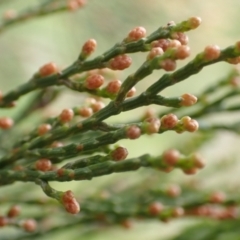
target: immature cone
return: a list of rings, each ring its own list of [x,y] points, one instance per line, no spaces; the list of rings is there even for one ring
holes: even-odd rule
[[[62,196],[62,203],[64,206],[67,212],[71,213],[72,214],[76,214],[80,211],[80,207],[79,204],[76,200],[72,192],[72,191],[69,190],[65,192]]]
[[[171,197],[178,197],[181,193],[181,189],[179,185],[170,185],[166,190],[167,195]]]
[[[187,20],[189,21],[187,21],[190,28],[193,29],[197,28],[201,23],[202,21],[200,17],[191,17],[191,18]]]
[[[160,47],[155,47],[153,48],[152,48],[147,56],[147,60],[150,60],[158,56],[164,55],[163,54],[164,52],[162,48]]]
[[[0,128],[3,129],[8,129],[12,127],[14,123],[14,121],[10,118],[6,117],[2,117],[1,119],[0,117]]]
[[[112,80],[114,81],[109,82],[107,86],[106,87],[106,91],[111,94],[117,94],[119,91],[121,87],[122,82],[119,80]]]
[[[122,55],[117,56],[109,61],[107,67],[113,70],[123,70],[127,68],[131,65],[132,61],[131,57],[127,56],[129,55],[124,54]]]
[[[136,41],[140,39],[145,37],[146,35],[146,30],[145,28],[140,26],[141,27],[137,27],[133,29],[130,31],[126,40],[128,41],[126,42],[135,41]]]
[[[11,218],[18,216],[20,214],[21,210],[20,206],[16,205],[15,205],[13,206],[9,209],[9,210],[7,214],[8,217]]]
[[[151,215],[156,216],[160,214],[163,209],[163,205],[159,202],[154,202],[150,204],[148,210],[150,214]]]
[[[178,150],[174,149],[170,149],[170,150],[165,151],[162,156],[163,161],[168,165],[173,166],[175,166],[179,160],[180,158],[180,152]]]
[[[50,124],[43,124],[39,126],[38,129],[38,133],[39,135],[43,135],[50,131],[52,128]]]
[[[36,161],[35,166],[36,170],[42,171],[46,172],[44,171],[50,171],[52,168],[52,162],[48,159],[42,158],[44,159],[40,159]]]
[[[127,92],[126,97],[130,97],[134,96],[136,92],[136,88],[134,87],[133,87]]]
[[[181,96],[181,100],[180,105],[185,106],[190,106],[194,105],[197,101],[197,97],[191,94],[186,93]]]
[[[93,113],[93,109],[89,107],[81,107],[78,112],[80,116],[85,117],[90,117]]]
[[[95,50],[97,46],[97,43],[95,39],[89,39],[89,40],[85,42],[82,48],[82,50],[80,56],[80,57],[84,58],[84,59],[92,54]]]
[[[175,53],[174,52],[174,56],[176,59],[180,59],[182,60],[186,58],[190,55],[190,50],[189,46],[186,46],[185,45],[177,47]]]
[[[171,35],[172,39],[177,39],[175,40],[181,41],[179,42],[183,45],[187,45],[189,40],[188,37],[188,36],[181,32],[175,32]]]
[[[41,77],[44,77],[57,73],[59,70],[56,64],[52,62],[50,63],[48,63],[44,65],[39,69],[39,73]]]
[[[164,59],[166,60],[162,60],[160,63],[160,67],[166,71],[171,71],[175,70],[177,65],[176,66],[176,61],[171,59]]]
[[[129,127],[126,129],[126,136],[130,139],[136,139],[140,137],[141,135],[141,129],[137,126],[133,125]]]
[[[178,121],[178,117],[176,115],[172,114],[166,114],[168,115],[164,115],[161,119],[161,127],[165,129],[172,129],[177,125]]]
[[[151,117],[153,118],[149,118],[144,121],[145,123],[145,130],[147,134],[159,133],[158,132],[159,130],[161,125],[161,121],[157,118]]]
[[[209,46],[208,46],[205,48],[203,54],[205,55],[203,55],[205,60],[210,61],[216,59],[220,56],[221,52],[220,48],[218,47],[220,46],[215,45],[211,45]]]
[[[153,41],[151,44],[152,48],[160,48],[164,51],[166,51],[170,43],[171,42],[167,39],[160,39],[156,41]]]
[[[126,148],[122,147],[117,147],[116,149],[111,152],[111,156],[113,160],[118,161],[120,161],[126,159],[126,158],[128,154],[128,152]]]
[[[71,121],[74,116],[74,113],[72,109],[64,109],[61,113],[59,117],[60,121],[63,123],[65,123]]]
[[[87,89],[92,90],[97,89],[103,85],[104,81],[104,77],[102,75],[98,74],[95,74],[88,76],[85,81],[84,85]]]
[[[181,118],[181,122],[183,123],[184,130],[188,131],[189,132],[194,132],[198,130],[199,126],[198,122],[194,119],[192,119],[188,116],[184,116],[186,117]]]
[[[24,220],[22,223],[22,227],[25,231],[30,232],[34,232],[36,230],[37,226],[37,224],[35,220],[33,219],[26,219],[28,220]]]

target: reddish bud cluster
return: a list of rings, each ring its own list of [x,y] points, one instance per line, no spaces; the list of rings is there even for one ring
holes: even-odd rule
[[[52,128],[50,124],[42,124],[38,127],[38,131],[37,129],[39,136],[40,134],[40,136],[45,134],[51,130]]]
[[[180,32],[175,32],[171,35],[172,39],[176,39],[177,40],[183,45],[187,45],[189,40],[187,35],[184,34],[186,33]]]
[[[130,31],[126,40],[129,42],[132,41],[136,41],[140,39],[145,37],[146,35],[146,30],[145,28],[140,26],[141,27],[137,27],[133,29]]]
[[[159,215],[163,209],[163,205],[159,202],[154,202],[150,204],[148,208],[149,214],[155,216]]]
[[[191,94],[186,93],[181,96],[181,100],[180,105],[185,106],[190,106],[194,105],[197,101],[197,97]]]
[[[191,155],[191,158],[194,164],[194,168],[195,167],[199,169],[201,169],[205,167],[205,160],[200,154],[196,153],[195,153]]]
[[[173,166],[175,166],[179,160],[180,158],[180,152],[178,150],[174,149],[170,149],[170,150],[165,151],[162,156],[163,161],[168,165]]]
[[[39,69],[39,73],[41,77],[44,77],[57,73],[59,70],[56,64],[51,62],[52,63],[48,63],[44,65]]]
[[[217,59],[220,55],[221,54],[221,50],[220,50],[219,46],[215,45],[211,45],[209,46],[208,46],[204,49],[203,56],[205,60],[209,61]]]
[[[106,87],[106,91],[110,93],[111,94],[117,94],[119,91],[121,87],[122,83],[120,80],[114,80],[110,82],[109,82],[107,86]]]
[[[46,172],[44,171],[48,171],[52,169],[52,162],[48,159],[43,159],[45,158],[41,159],[40,159],[36,161],[35,166],[36,170],[42,171]]]
[[[182,45],[182,46],[177,47],[174,54],[175,59],[180,59],[182,60],[186,58],[190,55],[190,50],[189,46]]]
[[[13,218],[18,216],[20,214],[21,210],[20,206],[16,205],[15,205],[11,207],[8,212],[7,215],[9,218]]]
[[[200,17],[190,17],[192,18],[188,19],[188,24],[191,29],[195,29],[196,28],[200,25],[202,20],[201,19]]]
[[[167,195],[171,197],[178,197],[181,193],[181,189],[179,185],[170,185],[166,190]]]
[[[176,66],[176,61],[172,59],[165,59],[160,62],[160,67],[166,71],[174,71],[176,69],[177,65]]]
[[[176,115],[172,114],[166,114],[168,115],[164,115],[161,119],[161,127],[165,129],[172,129],[177,125],[178,121],[178,117]]]
[[[9,219],[8,218],[4,216],[0,216],[0,227],[3,227],[9,224]]]
[[[182,46],[180,41],[179,41],[175,39],[174,39],[170,41],[169,42],[167,49],[172,48],[177,48],[181,46]]]
[[[64,206],[67,212],[71,213],[72,214],[76,214],[80,211],[80,207],[79,204],[76,200],[72,192],[72,191],[69,190],[65,192],[62,196],[62,203]]]
[[[94,75],[89,75],[86,79],[84,84],[87,89],[92,90],[96,89],[102,86],[104,82],[104,77],[102,75],[98,74],[92,74]]]
[[[118,161],[120,161],[126,159],[126,158],[128,154],[128,152],[126,148],[122,147],[117,147],[116,149],[111,152],[111,156],[113,160]]]
[[[74,113],[72,109],[64,109],[61,113],[59,117],[60,121],[63,123],[65,123],[71,121],[74,116]]]
[[[79,115],[83,117],[90,117],[93,113],[93,109],[89,107],[84,106],[86,107],[81,107],[78,111]]]
[[[184,129],[185,130],[189,132],[194,132],[198,130],[199,125],[197,121],[193,119],[192,119],[188,116],[186,116],[182,118],[181,119],[180,121],[182,122]]]
[[[152,48],[147,56],[147,59],[150,60],[156,57],[156,56],[160,56],[163,55],[164,52],[162,48],[160,47],[156,47]]]
[[[220,220],[231,219],[236,219],[238,214],[237,213],[237,208],[233,206],[228,207],[224,208],[220,208],[215,206],[209,205],[204,205],[197,207],[187,211],[187,214],[190,215],[205,216]]]
[[[88,40],[84,43],[84,44],[82,48],[81,55],[84,57],[91,55],[95,50],[97,45],[97,43],[95,39],[90,39]]]
[[[109,61],[107,67],[113,70],[123,70],[127,68],[131,65],[132,61],[131,57],[127,56],[129,55],[124,54],[122,55],[117,56]]]
[[[170,43],[171,42],[167,39],[160,39],[156,41],[153,41],[151,44],[152,48],[160,48],[164,51],[166,51]]]
[[[136,139],[140,137],[141,135],[141,130],[138,126],[134,125],[131,126],[126,129],[126,137],[130,139]]]
[[[178,208],[174,208],[172,211],[172,216],[175,217],[180,217],[184,215],[185,213],[184,209],[180,207],[176,207]]]
[[[26,219],[28,220],[24,220],[21,225],[24,230],[28,232],[34,232],[36,230],[37,226],[37,224],[35,220],[33,219]]]
[[[14,123],[14,122],[11,118],[7,117],[4,117],[0,118],[0,128],[3,129],[8,129],[12,127]]]
[[[56,148],[64,146],[64,144],[63,143],[58,141],[54,141],[51,145],[52,148]]]
[[[130,97],[134,96],[136,92],[136,88],[134,87],[133,87],[127,92],[126,97]]]
[[[95,102],[94,100],[90,105],[94,113],[99,111],[106,106],[105,105],[102,101],[96,101],[94,98]]]
[[[158,133],[159,130],[161,125],[161,121],[157,118],[152,117],[154,118],[149,118],[145,120],[146,126],[145,124],[145,129],[146,133],[150,134],[157,133]]]

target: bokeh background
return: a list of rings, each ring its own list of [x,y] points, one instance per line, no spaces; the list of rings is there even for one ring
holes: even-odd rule
[[[2,92],[6,92],[27,81],[38,68],[48,62],[53,61],[63,68],[71,64],[77,57],[84,42],[90,38],[97,39],[98,45],[95,56],[102,53],[124,38],[131,29],[137,26],[144,26],[149,34],[172,19],[176,23],[187,19],[192,16],[198,16],[202,18],[202,25],[197,29],[188,33],[192,56],[201,51],[206,45],[216,44],[223,48],[228,46],[240,39],[239,20],[240,0],[201,1],[197,0],[171,0],[167,1],[151,0],[102,0],[89,0],[85,7],[75,12],[64,12],[30,20],[7,28],[0,35],[0,88]],[[144,223],[136,223],[134,228],[130,230],[125,230],[120,226],[90,231],[80,239],[92,240],[127,239],[150,240],[165,239],[177,233],[183,226],[193,224],[192,220],[183,220],[165,224],[154,221]],[[204,87],[226,75],[233,67],[224,63],[219,63],[206,68],[198,74],[175,86],[164,90],[163,95],[168,96],[179,96],[187,92],[197,95]],[[129,157],[137,156],[147,152],[154,154],[160,154],[165,149],[175,146],[189,138],[189,134],[177,135],[173,133],[167,133],[161,136],[143,137],[137,141],[120,141],[128,146]],[[119,176],[101,177],[90,182],[53,184],[60,190],[76,189],[83,195],[91,194],[113,182],[127,186],[140,181],[142,174],[126,173]],[[235,158],[239,155],[237,147],[240,143],[239,139],[235,135],[223,133],[212,141],[210,146],[205,146],[201,150],[209,159],[224,158],[229,158],[229,154]],[[67,90],[60,98],[45,110],[38,112],[25,121],[25,125],[31,124],[40,117],[57,114],[65,107],[70,107],[80,104],[82,100],[81,94]],[[13,9],[19,11],[42,2],[30,0],[0,0],[0,12],[3,16],[6,10]],[[146,53],[137,53],[132,56],[134,61],[132,66],[124,72],[118,72],[117,77],[122,80],[130,73],[134,72],[145,59]],[[31,98],[31,94],[21,98],[16,109],[0,110],[0,116],[10,115],[14,117]],[[160,77],[163,73],[157,71],[137,85],[137,91],[140,92]],[[125,121],[135,116],[141,116],[144,110],[142,108],[130,113],[126,113],[109,120],[115,122]],[[62,233],[56,239],[77,239],[77,229]],[[186,177],[182,174],[174,174],[167,180],[173,182],[180,177],[185,181],[191,181],[197,177]],[[210,178],[204,183],[210,186],[225,180],[222,175],[217,178]],[[34,189],[27,194],[39,194]],[[7,192],[12,191],[11,188],[6,187],[3,191]],[[179,67],[185,64],[188,60],[178,63]],[[203,170],[202,176],[207,175],[207,170]],[[42,239],[55,239],[51,236]],[[219,120],[227,118],[223,115]],[[27,185],[18,184],[19,187]]]

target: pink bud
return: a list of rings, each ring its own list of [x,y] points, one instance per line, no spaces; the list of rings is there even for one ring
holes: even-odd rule
[[[113,70],[123,70],[127,68],[131,65],[132,61],[131,57],[127,56],[129,55],[124,54],[122,55],[120,55],[112,59],[108,62],[108,68],[112,69]]]

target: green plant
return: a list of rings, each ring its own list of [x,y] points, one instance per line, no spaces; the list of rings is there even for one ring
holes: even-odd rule
[[[180,217],[193,216],[197,219],[203,216],[227,221],[232,231],[236,230],[237,207],[240,199],[234,192],[226,195],[221,191],[209,191],[192,184],[182,184],[155,186],[159,179],[159,170],[174,175],[176,167],[188,175],[195,174],[205,166],[205,159],[196,152],[199,147],[208,141],[215,132],[222,129],[239,133],[239,121],[232,123],[211,123],[207,118],[209,114],[239,111],[239,103],[231,102],[239,93],[239,71],[235,69],[221,80],[211,85],[197,96],[188,93],[175,97],[166,97],[161,94],[163,90],[188,78],[195,74],[200,74],[203,67],[223,61],[232,64],[238,64],[240,60],[240,41],[222,50],[217,45],[209,45],[182,67],[177,69],[176,62],[187,58],[190,54],[186,32],[197,28],[201,22],[200,17],[192,17],[177,24],[170,22],[148,35],[143,27],[135,28],[121,41],[105,52],[89,60],[97,46],[97,41],[93,39],[87,40],[74,63],[62,70],[54,63],[47,63],[36,71],[28,81],[8,92],[1,94],[0,108],[17,108],[17,100],[31,92],[36,92],[31,101],[26,104],[14,119],[5,116],[0,119],[1,136],[0,181],[1,186],[10,185],[16,182],[31,182],[37,184],[49,198],[28,197],[25,189],[16,191],[0,199],[1,204],[9,208],[8,212],[0,217],[0,225],[21,228],[31,233],[18,232],[10,239],[32,239],[79,225],[97,227],[99,223],[106,226],[121,225],[127,228],[131,227],[132,220],[140,220],[158,219],[164,222]],[[151,171],[142,171],[143,177],[138,185],[118,189],[113,183],[104,190],[100,189],[93,196],[75,197],[71,190],[60,191],[50,186],[52,181],[60,182],[88,180],[105,175],[137,170],[140,168],[151,168]],[[178,149],[168,149],[158,156],[151,154],[148,150],[146,141],[146,154],[128,159],[128,148],[118,145],[121,139],[135,140],[144,135],[163,134],[170,130],[177,134],[196,131],[200,133],[197,140],[190,138],[194,146],[177,146]],[[61,95],[66,88],[85,95],[86,99],[80,105],[59,110],[60,114],[54,117],[50,117],[38,122],[35,127],[29,124],[26,135],[22,130],[21,123],[37,110],[45,108]],[[19,14],[7,14],[0,28],[3,30],[11,25],[27,19],[60,11],[82,7],[83,1],[60,1],[52,0]],[[148,52],[142,64],[137,70],[121,81],[112,77],[115,70],[124,70],[132,64],[131,53]],[[153,104],[164,107],[157,114],[146,110],[140,118],[132,116],[131,120],[111,122],[110,117]],[[143,91],[134,96],[137,84],[156,70],[160,71],[161,77]],[[37,211],[32,210],[25,216],[21,216],[19,205],[34,207]],[[211,237],[220,234],[216,231],[222,223],[213,223],[209,221],[212,227]],[[193,229],[200,232],[203,225]],[[47,220],[51,224],[44,224]],[[19,191],[19,197],[15,197]],[[162,178],[167,177],[160,174]]]

